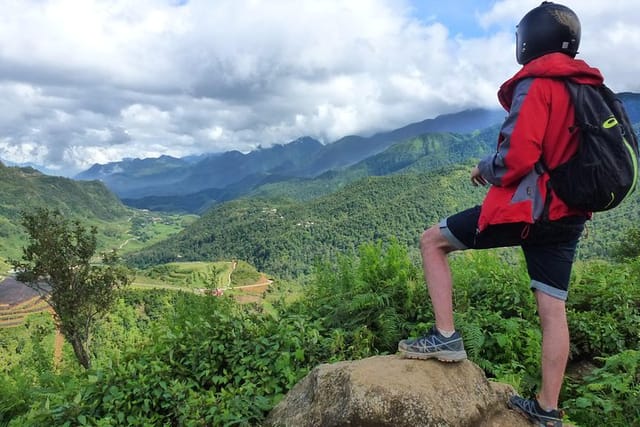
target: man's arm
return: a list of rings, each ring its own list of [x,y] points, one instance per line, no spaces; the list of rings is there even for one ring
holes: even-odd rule
[[[533,169],[541,154],[541,146],[548,120],[548,104],[545,94],[536,83],[536,79],[531,78],[520,81],[514,92],[514,96],[509,114],[500,131],[498,147],[496,152],[480,161],[477,167],[481,177],[488,182],[497,186],[508,186],[518,182]],[[472,171],[472,182],[475,180]]]

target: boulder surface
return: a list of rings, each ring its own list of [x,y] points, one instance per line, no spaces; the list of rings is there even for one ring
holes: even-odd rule
[[[515,427],[532,425],[526,420],[506,406],[507,398],[516,392],[511,386],[489,381],[478,366],[467,360],[457,363],[444,363],[434,360],[416,360],[404,359],[397,355],[373,357],[361,360],[319,365],[297,384],[271,412],[264,425],[275,427],[417,427],[421,426],[458,427]]]

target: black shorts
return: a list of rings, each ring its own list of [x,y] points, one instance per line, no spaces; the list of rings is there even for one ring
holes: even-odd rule
[[[566,300],[573,261],[577,245],[584,228],[586,217],[568,217],[555,221],[538,222],[534,224],[514,223],[491,225],[480,233],[477,226],[480,213],[480,205],[451,216],[440,222],[440,228],[442,233],[452,246],[459,250],[470,249],[483,249],[513,246],[521,246],[524,253],[532,288],[559,299]]]

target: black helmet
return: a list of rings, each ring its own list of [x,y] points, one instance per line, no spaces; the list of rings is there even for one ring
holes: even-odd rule
[[[581,27],[577,15],[568,7],[550,2],[544,1],[541,5],[531,10],[525,15],[517,26],[516,33],[516,56],[518,64],[525,64],[533,59],[552,52],[561,52],[573,57],[577,54],[581,33]]]

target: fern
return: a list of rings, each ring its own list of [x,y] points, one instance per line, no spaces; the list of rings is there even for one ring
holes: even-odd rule
[[[484,332],[480,326],[475,323],[459,322],[460,326],[459,328],[462,332],[466,351],[472,359],[480,359],[481,351],[485,342],[485,337]]]

